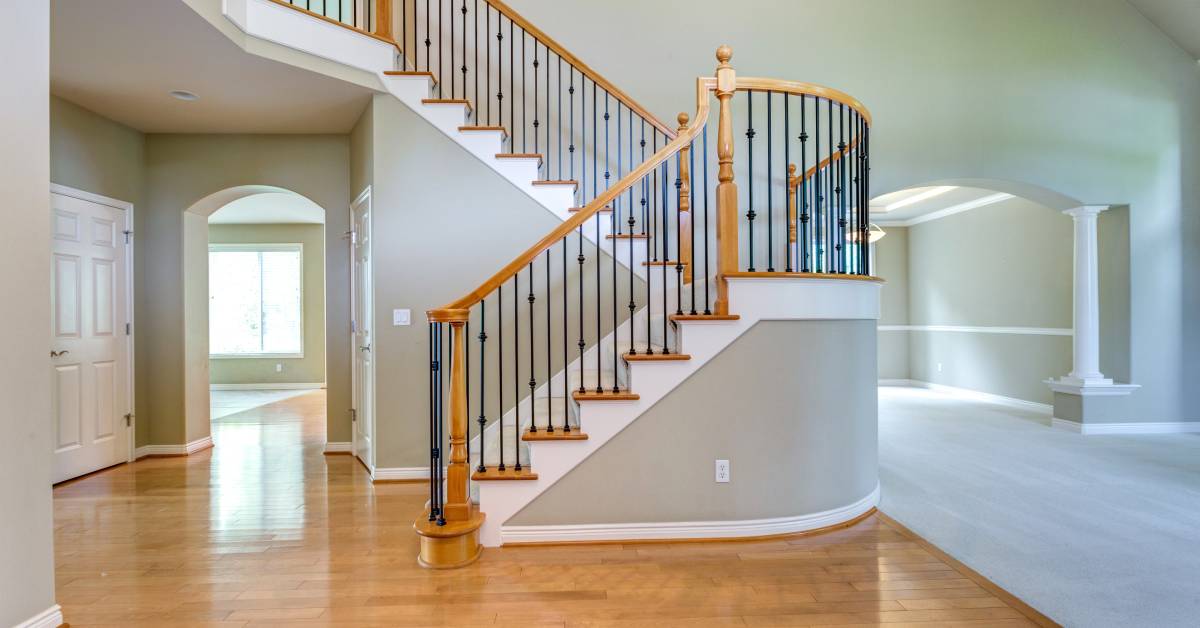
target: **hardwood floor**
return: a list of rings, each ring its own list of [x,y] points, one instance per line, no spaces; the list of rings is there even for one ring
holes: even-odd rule
[[[366,471],[352,456],[324,456],[324,392],[313,392],[225,416],[214,423],[215,448],[191,457],[144,459],[55,488],[57,597],[71,626],[624,626],[808,626],[813,625],[968,626],[1027,626],[1045,619],[1023,613],[1020,605],[883,517],[874,514],[851,527],[826,533],[751,541],[506,547],[486,550],[478,564],[455,571],[428,571],[416,565],[417,539],[410,526],[426,500],[426,484],[371,484]]]

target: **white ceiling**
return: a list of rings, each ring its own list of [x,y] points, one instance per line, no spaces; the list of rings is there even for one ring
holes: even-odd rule
[[[1200,0],[1129,0],[1132,5],[1194,58],[1200,59]]]
[[[365,106],[371,92],[366,88],[246,53],[180,0],[52,0],[51,61],[51,93],[146,133],[344,133],[350,130]],[[170,90],[187,90],[200,96],[198,101],[184,102],[168,96]]]
[[[307,198],[291,192],[260,192],[241,197],[225,205],[210,215],[208,219],[210,224],[323,224],[325,215],[323,208]]]
[[[900,225],[913,224],[947,215],[980,207],[1009,198],[1010,195],[982,188],[951,186],[936,186],[911,188],[878,196],[870,201],[870,212],[871,220],[882,225]]]

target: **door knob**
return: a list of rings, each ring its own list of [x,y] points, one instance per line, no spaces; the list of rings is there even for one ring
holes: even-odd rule
[[[68,354],[69,350],[58,351],[50,350],[50,357],[54,358],[55,357],[59,357]]]

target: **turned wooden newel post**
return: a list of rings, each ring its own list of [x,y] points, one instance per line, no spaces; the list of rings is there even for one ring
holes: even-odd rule
[[[374,34],[388,38],[392,38],[393,29],[392,4],[392,0],[374,0],[375,4],[375,9],[373,30]]]
[[[680,182],[678,202],[679,220],[678,246],[679,258],[677,262],[682,265],[683,277],[683,282],[687,284],[692,282],[692,238],[683,236],[691,233],[690,194],[691,196],[690,169],[689,161],[691,146],[684,146],[680,151],[680,164],[679,168]],[[681,112],[677,118],[679,124],[678,133],[683,135],[686,131],[690,116],[685,112]]]
[[[436,455],[431,456],[431,473],[434,479],[430,505],[435,507],[441,502],[441,517],[433,516],[428,509],[415,523],[414,528],[421,540],[418,562],[424,567],[437,568],[451,568],[465,565],[477,559],[482,550],[479,540],[479,529],[485,517],[470,502],[468,487],[469,472],[467,450],[467,386],[465,326],[469,318],[469,309],[447,309],[429,311],[429,322],[450,325],[449,364],[440,367],[449,369],[449,386],[444,399],[448,412],[444,419],[449,441],[449,454],[444,477],[444,499],[442,493],[443,488],[437,481],[442,458]],[[441,447],[435,441],[433,447]]]
[[[716,71],[716,95],[719,101],[719,110],[717,144],[718,168],[718,184],[716,192],[717,214],[716,218],[717,262],[716,298],[714,305],[715,313],[719,315],[729,314],[728,284],[726,276],[738,270],[739,241],[738,230],[737,187],[734,180],[733,157],[734,153],[733,124],[731,109],[731,101],[736,91],[736,73],[729,63],[733,53],[729,46],[721,46],[716,53],[719,64]]]
[[[466,450],[467,411],[465,354],[466,350],[465,320],[450,321],[451,332],[450,377],[448,408],[449,445],[450,449],[446,480],[446,500],[443,512],[447,522],[462,521],[469,518],[470,506],[468,492],[468,479],[469,473]]]

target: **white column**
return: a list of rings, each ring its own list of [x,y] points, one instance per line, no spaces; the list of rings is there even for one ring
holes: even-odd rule
[[[1059,382],[1077,386],[1110,386],[1113,380],[1104,377],[1099,368],[1099,319],[1098,284],[1097,216],[1109,206],[1083,206],[1062,212],[1074,218],[1074,251],[1073,274],[1074,289],[1073,304],[1073,370]]]

